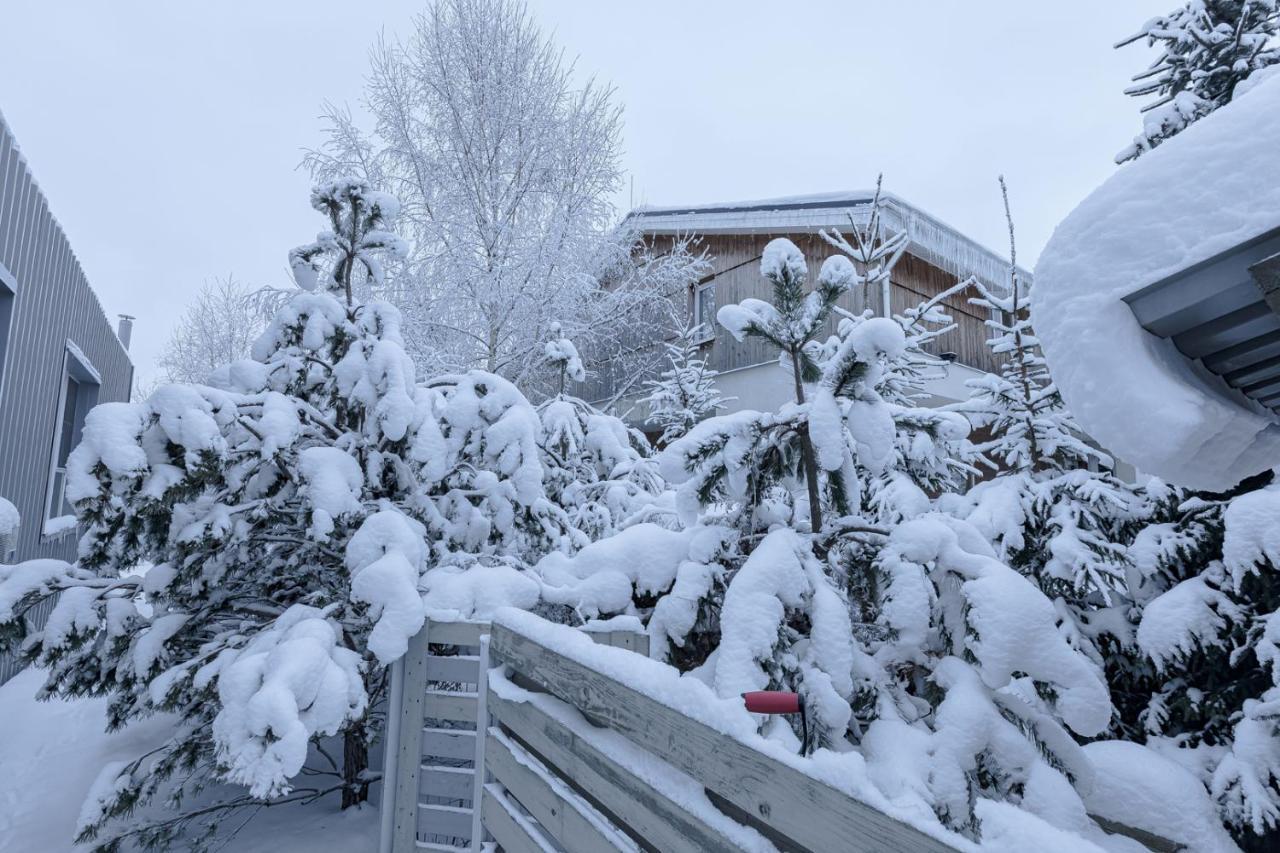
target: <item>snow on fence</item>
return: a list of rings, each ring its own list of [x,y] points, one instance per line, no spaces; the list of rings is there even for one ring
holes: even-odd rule
[[[480,849],[480,842],[492,840],[509,853],[609,850],[733,851],[767,849],[766,840],[781,851],[914,851],[946,853],[954,848],[645,694],[638,688],[551,647],[544,630],[569,631],[526,615],[494,624],[430,622],[414,639],[404,660],[393,670],[383,809],[382,852]],[[644,653],[644,637],[617,632],[592,637],[598,642]]]

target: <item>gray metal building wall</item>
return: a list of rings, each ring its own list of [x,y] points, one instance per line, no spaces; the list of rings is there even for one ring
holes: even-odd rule
[[[134,367],[86,278],[62,228],[51,213],[5,119],[0,114],[0,268],[0,279],[9,279],[14,292],[7,346],[0,367],[0,494],[14,503],[23,518],[16,551],[18,560],[40,557],[76,558],[76,537],[73,532],[51,540],[42,534],[65,356],[69,341],[85,355],[101,378],[97,402],[128,400]]]

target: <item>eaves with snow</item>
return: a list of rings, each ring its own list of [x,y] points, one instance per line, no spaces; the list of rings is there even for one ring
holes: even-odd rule
[[[1237,89],[1235,100],[1117,172],[1087,198],[1057,227],[1037,263],[1031,297],[1032,321],[1058,388],[1082,427],[1101,444],[1141,470],[1186,487],[1221,491],[1280,462],[1280,72],[1261,79],[1256,75]]]
[[[774,236],[813,233],[826,229],[849,231],[851,223],[865,224],[873,209],[875,190],[853,190],[745,201],[639,207],[626,216],[627,223],[648,234],[749,234]],[[1008,290],[1009,261],[944,222],[892,193],[882,192],[880,198],[883,222],[889,233],[908,233],[912,254],[959,279],[973,274],[1001,293]]]

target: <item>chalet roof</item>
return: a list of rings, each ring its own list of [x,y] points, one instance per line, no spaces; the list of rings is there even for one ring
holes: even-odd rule
[[[757,200],[677,206],[646,206],[634,209],[626,220],[646,233],[747,234],[787,234],[816,232],[822,229],[849,229],[851,217],[855,222],[866,222],[875,193],[872,189],[845,191]],[[1008,288],[1009,260],[966,236],[961,232],[891,193],[881,192],[882,214],[889,230],[911,234],[911,253],[957,277],[975,275],[992,287]],[[1019,275],[1030,281],[1030,273],[1020,269]]]

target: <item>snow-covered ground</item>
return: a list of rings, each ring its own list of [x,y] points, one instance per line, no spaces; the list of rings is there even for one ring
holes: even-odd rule
[[[45,674],[36,670],[26,670],[0,688],[0,853],[59,853],[80,849],[73,843],[76,821],[86,794],[100,769],[109,762],[132,759],[168,734],[172,723],[169,718],[158,717],[111,734],[105,733],[105,699],[39,702],[33,698]],[[346,813],[339,811],[336,796],[306,807],[289,805],[263,811],[220,849],[225,853],[363,853],[377,849],[378,817],[376,806]]]

